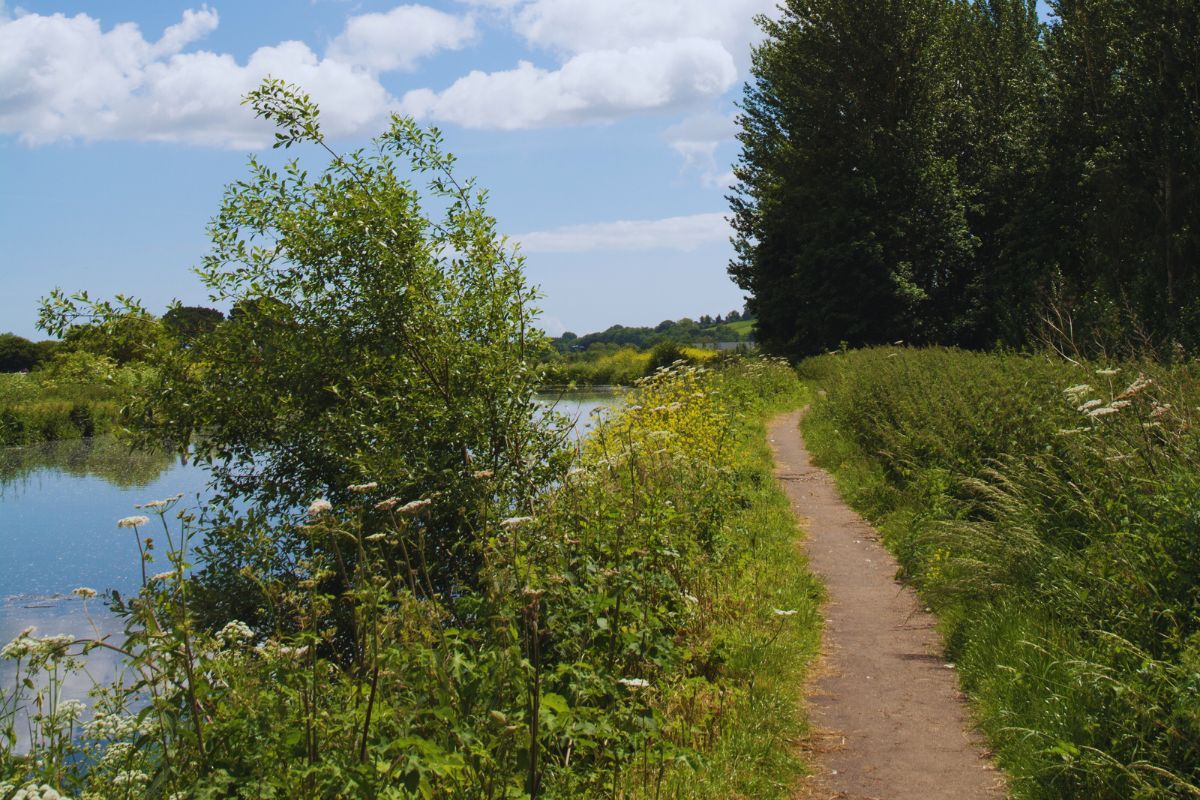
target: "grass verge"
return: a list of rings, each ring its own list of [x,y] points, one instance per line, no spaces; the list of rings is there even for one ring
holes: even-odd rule
[[[805,437],[817,460],[835,474],[844,497],[876,524],[907,577],[939,615],[952,657],[1017,798],[1180,798],[1200,796],[1200,533],[1196,509],[1200,500],[1200,398],[1195,365],[1070,363],[1049,358],[933,349],[880,348],[809,359],[800,371],[816,390],[816,402],[805,423]]]

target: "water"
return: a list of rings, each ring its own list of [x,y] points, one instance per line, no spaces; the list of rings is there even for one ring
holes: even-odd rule
[[[36,626],[39,635],[68,634],[81,638],[111,636],[116,642],[121,640],[121,622],[107,610],[101,595],[85,604],[70,592],[83,585],[103,594],[115,590],[124,595],[136,592],[142,580],[133,530],[116,528],[116,520],[139,513],[134,505],[183,493],[182,507],[197,507],[207,480],[206,471],[192,464],[185,464],[165,453],[133,453],[110,437],[89,440],[61,442],[17,448],[0,448],[0,647],[14,638],[25,626]],[[571,420],[573,437],[579,438],[596,423],[592,410],[615,403],[614,391],[588,391],[539,396],[540,402]],[[66,697],[84,698],[93,678],[101,683],[113,679],[120,667],[119,655],[99,649],[88,657],[90,677],[78,675],[64,689]],[[156,517],[151,526],[142,530],[142,535],[163,539]],[[12,662],[0,662],[0,683],[10,679]],[[165,564],[151,565],[150,572],[166,570]]]

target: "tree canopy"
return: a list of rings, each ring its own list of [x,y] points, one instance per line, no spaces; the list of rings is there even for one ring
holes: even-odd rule
[[[1200,99],[1199,6],[1187,4],[1114,0],[1058,0],[1050,26],[1039,22],[1035,0],[885,0],[869,14],[835,0],[786,0],[778,20],[759,19],[767,37],[755,50],[741,115],[741,153],[732,197],[737,253],[729,268],[734,280],[750,293],[758,340],[770,351],[795,355],[898,339],[969,346],[1020,345],[1037,338],[1042,321],[1056,315],[1105,344],[1136,336],[1150,342],[1200,345],[1193,320],[1199,307],[1196,267],[1200,249]]]

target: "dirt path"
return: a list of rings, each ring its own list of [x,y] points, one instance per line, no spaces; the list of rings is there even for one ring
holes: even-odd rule
[[[968,800],[1004,797],[1003,781],[968,731],[969,723],[953,668],[945,663],[940,638],[931,615],[923,610],[913,592],[896,581],[897,563],[879,541],[877,533],[841,500],[828,473],[812,464],[798,428],[800,411],[774,419],[768,433],[776,462],[776,474],[809,534],[805,544],[811,567],[828,589],[824,653],[808,691],[813,734],[810,743],[814,772],[800,796],[817,800],[844,798],[856,800]]]

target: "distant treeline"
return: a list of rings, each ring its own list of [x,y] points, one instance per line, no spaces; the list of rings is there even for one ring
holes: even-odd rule
[[[693,344],[713,344],[719,342],[743,342],[751,340],[753,318],[735,310],[723,316],[719,314],[715,318],[704,314],[696,320],[687,317],[677,320],[665,320],[654,327],[633,327],[614,325],[603,331],[591,333],[581,336],[569,331],[552,340],[553,345],[560,353],[584,351],[597,344],[632,346],[642,351],[670,341],[682,345]]]
[[[885,0],[868,12],[842,0],[785,0],[777,21],[761,20],[766,36],[753,55],[753,75],[742,104],[738,181],[731,199],[738,242],[730,274],[752,296],[747,309],[758,316],[757,337],[766,350],[794,355],[898,339],[972,347],[1023,346],[1048,333],[1088,348],[1200,347],[1200,4],[1141,0],[1050,0],[1050,24],[1041,23],[1034,0]]]

